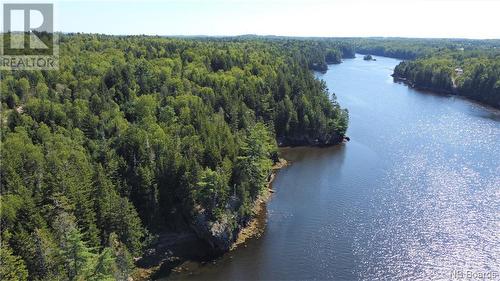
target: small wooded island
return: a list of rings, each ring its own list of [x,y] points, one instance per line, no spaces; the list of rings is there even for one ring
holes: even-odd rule
[[[376,60],[369,54],[366,55],[362,58],[366,61],[371,61]]]

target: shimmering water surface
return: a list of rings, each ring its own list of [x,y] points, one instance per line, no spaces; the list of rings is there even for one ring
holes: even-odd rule
[[[281,171],[273,184],[276,192],[268,206],[268,223],[264,234],[213,263],[197,266],[189,273],[171,275],[169,279],[202,280],[242,280],[271,279],[303,280],[320,279],[349,280],[451,280],[454,273],[473,274],[500,274],[500,112],[456,97],[447,97],[415,91],[401,84],[394,83],[390,75],[398,60],[378,57],[376,61],[364,61],[359,54],[356,59],[345,60],[343,64],[331,66],[327,74],[318,74],[317,78],[325,80],[330,90],[335,92],[341,105],[350,111],[349,143],[329,148],[298,148],[282,150],[284,156],[293,161],[293,165]]]

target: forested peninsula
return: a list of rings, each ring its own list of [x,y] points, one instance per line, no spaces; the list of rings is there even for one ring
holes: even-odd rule
[[[454,53],[435,54],[428,57],[412,61],[405,61],[401,63],[395,68],[393,76],[398,80],[401,80],[413,87],[440,93],[460,95],[485,104],[498,108],[500,108],[500,54],[487,54],[483,53],[459,51]]]
[[[315,79],[311,70],[325,71],[328,63],[339,63],[343,57],[354,57],[354,49],[343,42],[242,37],[232,38],[176,38],[61,34],[59,71],[2,71],[1,96],[2,107],[1,132],[1,236],[2,240],[0,276],[2,280],[125,280],[132,275],[134,263],[163,231],[188,228],[204,241],[212,253],[221,253],[228,250],[241,228],[251,219],[254,202],[266,188],[272,165],[278,160],[277,145],[333,145],[342,141],[348,125],[348,114],[328,92],[324,82]]]

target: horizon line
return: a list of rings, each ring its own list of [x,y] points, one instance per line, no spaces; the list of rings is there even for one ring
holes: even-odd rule
[[[234,35],[220,35],[198,34],[194,35],[180,34],[148,34],[144,33],[140,34],[137,33],[133,34],[117,34],[97,32],[66,31],[56,31],[53,33],[68,34],[78,34],[95,35],[118,36],[134,36],[157,37],[204,37],[221,38],[242,37],[246,36],[263,37],[271,37],[294,38],[306,38],[329,39],[360,39],[358,38],[374,39],[433,39],[437,40],[442,39],[467,40],[477,40],[481,41],[494,40],[500,40],[500,37],[496,38],[482,38],[460,37],[422,37],[400,36],[384,36],[380,35],[374,36],[321,36],[312,35],[310,36],[304,35],[287,35],[265,34],[258,34],[246,33]]]

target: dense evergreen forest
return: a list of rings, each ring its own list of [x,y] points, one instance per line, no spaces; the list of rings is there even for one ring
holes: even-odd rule
[[[238,38],[184,39],[136,36],[121,37],[98,35],[65,34],[61,36],[60,71],[3,71],[1,87],[2,114],[1,119],[1,261],[0,280],[126,280],[134,266],[133,261],[161,230],[177,227],[180,222],[194,227],[201,237],[224,235],[232,239],[238,229],[250,219],[253,201],[266,187],[273,162],[278,160],[277,145],[329,145],[342,141],[348,122],[348,113],[328,94],[325,83],[315,79],[310,69],[326,70],[326,63],[339,63],[343,57],[353,57],[354,51],[348,43],[309,40]],[[225,244],[216,239],[210,242],[214,249],[225,250]]]
[[[397,66],[394,71],[394,78],[402,80],[414,87],[445,93],[456,94],[490,105],[500,109],[500,50],[496,52],[492,49],[494,51],[475,50],[467,51],[463,50],[455,51],[446,51],[436,52],[428,56],[412,61],[404,61]]]

